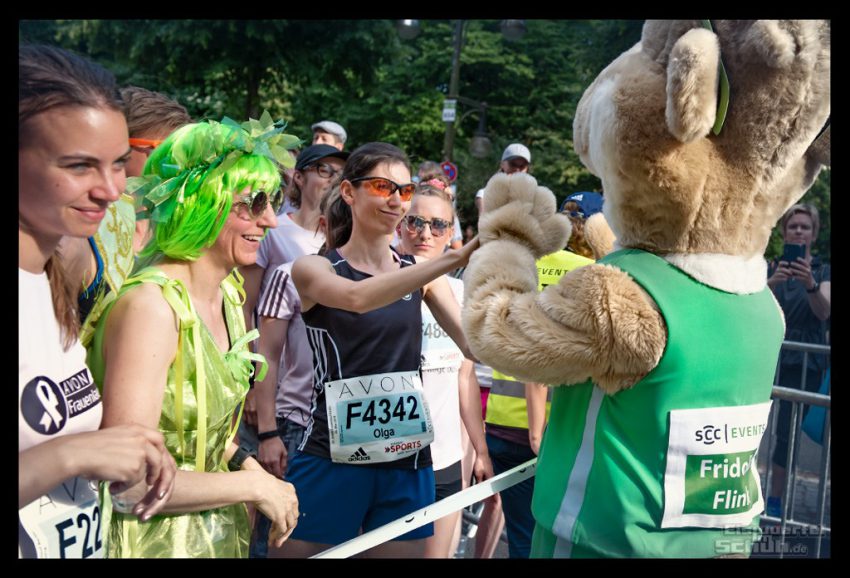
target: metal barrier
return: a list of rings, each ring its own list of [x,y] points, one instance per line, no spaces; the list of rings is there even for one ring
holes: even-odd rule
[[[831,438],[830,412],[831,396],[806,391],[806,379],[810,353],[830,354],[830,346],[784,341],[782,351],[803,351],[803,359],[800,389],[791,389],[774,385],[772,398],[777,401],[772,409],[768,433],[765,470],[762,487],[766,501],[773,479],[772,457],[777,441],[777,424],[781,399],[791,403],[791,411],[788,444],[786,478],[782,494],[782,507],[780,517],[762,514],[764,534],[761,542],[754,545],[754,556],[783,557],[801,556],[820,558],[824,553],[824,539],[831,537],[830,520],[824,521],[829,505]],[[820,464],[814,480],[811,475],[802,474],[800,470],[800,448],[806,443],[802,435],[802,426],[805,410],[804,406],[819,406],[825,408],[825,422]],[[817,497],[812,501],[811,490],[817,483]],[[782,366],[778,364],[775,384],[779,381]],[[820,387],[819,382],[810,388]]]
[[[824,520],[828,502],[831,441],[830,413],[831,396],[804,391],[809,352],[830,354],[830,347],[796,342],[784,341],[782,350],[795,350],[804,352],[801,388],[797,390],[774,385],[772,399],[791,402],[791,426],[788,438],[787,474],[782,497],[782,510],[780,518],[762,513],[763,538],[753,546],[753,557],[774,557],[809,556],[809,543],[814,542],[814,557],[821,558],[824,539],[831,534],[831,527]],[[479,504],[482,499],[535,474],[536,458],[485,482],[471,487],[461,492],[317,555],[313,558],[342,558],[351,556],[454,511]],[[800,485],[812,483],[799,474],[798,469],[803,417],[802,405],[825,407],[825,425],[813,520],[795,519],[795,501],[799,479]],[[765,474],[762,479],[762,493],[766,498],[772,479],[771,458],[776,441],[776,431],[780,403],[774,403],[768,427],[767,445]],[[480,508],[475,513],[464,510],[463,517],[467,538],[473,537],[480,513]],[[462,540],[461,547],[465,549],[468,541]],[[778,382],[780,368],[778,364],[776,376]]]

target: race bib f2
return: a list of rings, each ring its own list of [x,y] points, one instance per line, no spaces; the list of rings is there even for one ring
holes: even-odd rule
[[[22,557],[31,558],[103,558],[105,551],[102,539],[102,521],[96,488],[93,482],[77,477],[65,481],[46,495],[42,496],[19,510],[19,522],[21,533],[19,537],[19,552]]]
[[[756,465],[758,448],[767,426],[771,402],[764,403],[745,406],[675,410],[670,412],[670,432],[664,483],[665,496],[662,528],[683,527],[723,528],[749,525],[764,508]]]
[[[327,382],[324,389],[325,393],[332,460],[338,463],[357,464],[395,461],[415,453],[433,441],[433,427],[429,410],[426,404],[418,370],[355,377]]]

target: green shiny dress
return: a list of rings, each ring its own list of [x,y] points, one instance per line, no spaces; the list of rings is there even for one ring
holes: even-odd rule
[[[127,280],[120,291],[120,296],[142,283],[155,283],[162,287],[163,296],[172,308],[179,323],[178,352],[169,370],[158,427],[179,469],[202,472],[228,472],[222,455],[235,435],[234,414],[248,390],[251,360],[259,357],[249,352],[247,343],[258,335],[255,330],[246,335],[240,300],[243,295],[241,279],[237,273],[228,276],[221,285],[224,296],[224,311],[231,347],[227,353],[221,353],[208,330],[198,316],[182,283],[171,279],[157,268],[147,268]],[[110,517],[109,491],[101,491],[104,498],[104,520],[110,523],[106,535],[108,557],[145,558],[247,557],[250,529],[246,506],[242,503],[204,511],[178,514],[161,514],[142,524],[135,516],[113,512]],[[88,352],[88,363],[98,387],[102,389],[104,370],[102,350],[106,322],[113,303],[99,318]]]

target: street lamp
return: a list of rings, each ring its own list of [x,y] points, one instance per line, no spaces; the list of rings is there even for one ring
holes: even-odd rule
[[[504,36],[508,40],[513,41],[520,40],[527,30],[524,20],[503,20],[501,23],[501,30]]]
[[[486,103],[481,103],[482,105],[478,128],[470,143],[470,151],[473,157],[478,158],[487,158],[492,150],[492,143],[487,135],[485,127],[486,111]]]
[[[483,158],[487,156],[492,148],[492,144],[486,134],[485,126],[486,112],[486,104],[460,97],[458,93],[460,57],[463,44],[463,34],[466,20],[457,20],[455,25],[453,42],[454,48],[449,89],[446,100],[456,100],[474,107],[481,112],[479,126],[470,144],[470,153],[477,158]],[[501,30],[507,40],[516,40],[522,37],[526,30],[524,20],[504,20],[501,24]],[[460,124],[460,119],[457,123],[453,120],[446,120],[446,132],[444,140],[443,155],[444,160],[452,161],[453,149],[456,124]]]
[[[487,156],[492,148],[492,144],[486,133],[486,104],[458,96],[460,56],[463,44],[463,36],[466,20],[456,20],[453,33],[453,48],[452,67],[448,92],[444,104],[443,117],[446,124],[446,130],[443,148],[443,160],[452,161],[456,125],[471,112],[479,112],[479,126],[470,144],[470,153],[477,158],[483,158]],[[517,40],[525,34],[526,28],[524,20],[502,20],[501,25],[501,32],[507,40]],[[396,22],[396,27],[401,38],[406,39],[416,38],[420,31],[419,20],[400,20]],[[455,121],[455,106],[458,101],[473,108]]]
[[[398,20],[396,23],[396,28],[400,37],[405,40],[411,40],[417,37],[421,31],[419,20]]]
[[[457,120],[455,124],[460,125],[468,115],[475,112],[479,113],[479,124],[470,143],[470,152],[474,158],[486,158],[490,153],[492,149],[492,143],[489,138],[486,129],[486,112],[487,104],[484,102],[479,102],[465,97],[457,96],[456,100],[471,108]],[[445,160],[452,160],[448,158]]]

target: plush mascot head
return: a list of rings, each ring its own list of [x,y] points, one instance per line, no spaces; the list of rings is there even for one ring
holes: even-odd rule
[[[581,97],[574,123],[574,144],[583,163],[602,180],[606,196],[605,215],[621,246],[640,248],[656,253],[716,253],[761,258],[776,220],[809,188],[821,168],[829,163],[830,69],[830,23],[825,21],[803,20],[795,21],[707,21],[648,21],[644,27],[641,42],[606,67]]]

